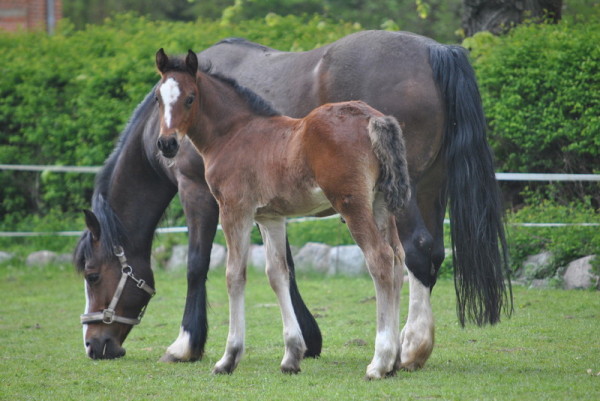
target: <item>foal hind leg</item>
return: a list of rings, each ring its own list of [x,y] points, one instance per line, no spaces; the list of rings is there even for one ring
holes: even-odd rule
[[[398,274],[394,272],[395,268],[395,259],[397,254],[381,232],[388,232],[384,227],[380,232],[370,207],[363,207],[352,207],[348,212],[344,213],[344,209],[338,209],[345,220],[352,235],[364,254],[369,272],[374,282],[376,292],[377,328],[374,357],[367,368],[366,379],[378,379],[394,372],[399,346],[399,283]]]
[[[394,287],[396,294],[394,299],[395,303],[394,307],[397,312],[393,315],[396,320],[393,327],[399,327],[400,321],[400,296],[403,283],[405,264],[405,254],[404,249],[398,235],[395,217],[387,211],[386,205],[382,195],[378,193],[373,204],[373,211],[377,225],[382,235],[392,248],[394,252],[394,260],[393,273]],[[401,369],[401,358],[402,342],[399,334],[397,340],[397,351],[393,370],[387,374],[392,376],[397,371]]]
[[[295,313],[290,293],[290,278],[286,260],[286,234],[284,217],[271,220],[264,220],[259,223],[265,244],[266,252],[266,271],[271,286],[277,296],[283,323],[283,333],[285,348],[285,353],[280,366],[283,373],[298,373],[300,369],[300,363],[307,349],[298,320]]]
[[[250,240],[250,234],[253,224],[252,216],[236,213],[224,213],[221,208],[221,221],[227,244],[228,252],[226,276],[229,299],[229,329],[225,352],[223,356],[216,364],[213,370],[214,374],[232,373],[237,366],[244,352],[245,340],[245,320],[244,297],[246,278],[246,266]]]

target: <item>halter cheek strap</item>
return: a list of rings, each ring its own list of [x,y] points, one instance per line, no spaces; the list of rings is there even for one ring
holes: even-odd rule
[[[114,322],[122,323],[132,325],[136,325],[140,323],[148,304],[144,305],[137,318],[129,318],[120,316],[115,314],[115,309],[125,287],[127,280],[131,279],[135,282],[137,287],[149,294],[151,299],[155,295],[156,291],[146,283],[143,279],[139,279],[134,276],[132,267],[128,265],[122,246],[114,246],[114,252],[120,262],[122,274],[119,282],[109,306],[101,312],[88,313],[80,315],[80,320],[81,324],[100,323],[110,324]]]

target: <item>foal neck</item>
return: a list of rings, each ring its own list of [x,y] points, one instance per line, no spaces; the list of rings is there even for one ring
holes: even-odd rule
[[[201,153],[205,153],[208,148],[212,147],[215,143],[235,135],[244,127],[254,120],[272,117],[281,115],[271,105],[251,90],[240,85],[236,81],[226,77],[199,72],[196,81],[200,98],[200,114],[199,119],[200,123],[195,131],[189,133],[190,138]]]

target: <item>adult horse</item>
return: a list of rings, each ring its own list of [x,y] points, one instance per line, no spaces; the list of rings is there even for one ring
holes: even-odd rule
[[[474,74],[464,50],[457,46],[442,45],[428,38],[404,32],[366,31],[351,35],[312,51],[297,53],[283,52],[240,39],[226,39],[199,54],[200,64],[219,74],[231,77],[269,101],[284,115],[302,117],[320,104],[350,100],[362,100],[401,122],[406,142],[412,196],[404,213],[398,220],[399,234],[406,253],[410,289],[408,318],[402,332],[402,368],[415,369],[424,365],[433,348],[434,324],[429,297],[444,257],[443,222],[446,203],[449,202],[457,308],[460,324],[470,319],[480,324],[499,322],[503,305],[510,311],[512,303],[504,282],[507,259],[499,193],[495,179],[492,154],[486,139],[484,116]],[[218,213],[216,205],[207,195],[201,159],[190,146],[184,144],[174,163],[167,165],[156,159],[157,109],[149,95],[139,107],[122,137],[121,143],[134,131],[144,135],[143,144],[137,151],[124,152],[119,158],[140,159],[135,171],[157,178],[152,185],[170,188],[161,200],[163,209],[175,190],[179,189],[190,231],[190,250],[188,262],[188,295],[179,337],[168,349],[163,359],[185,361],[200,358],[206,336],[205,297],[204,282],[208,268],[209,251]],[[151,232],[159,217],[138,221],[145,211],[132,206],[127,209],[114,211],[125,225],[143,224],[147,232],[127,254],[136,259],[136,269],[149,271]],[[117,285],[120,263],[112,253],[112,244],[108,243],[98,258],[111,262],[114,279],[98,302],[89,302],[88,312],[106,308]],[[111,341],[120,346],[130,328],[116,330],[108,325],[90,324],[86,338],[89,343]],[[145,300],[127,300],[123,302],[135,315],[143,308]],[[79,248],[93,249],[93,235],[88,233],[81,239]],[[86,284],[89,298],[101,287]],[[130,190],[112,196],[123,199],[129,196]],[[81,255],[79,267],[88,259]]]

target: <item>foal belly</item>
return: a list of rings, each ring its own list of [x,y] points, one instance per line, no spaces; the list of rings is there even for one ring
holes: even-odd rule
[[[321,217],[330,215],[336,213],[331,204],[320,188],[316,187],[306,192],[299,191],[288,198],[278,197],[273,198],[264,206],[257,208],[256,217],[279,216],[291,217],[306,216],[314,216]]]

